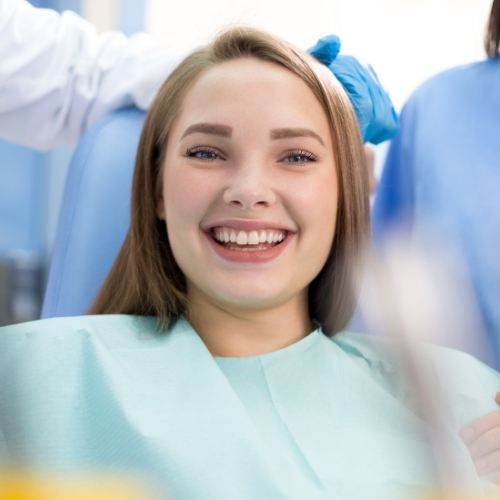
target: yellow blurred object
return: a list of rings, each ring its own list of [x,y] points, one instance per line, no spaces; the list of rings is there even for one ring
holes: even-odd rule
[[[457,491],[444,493],[440,492],[431,492],[428,494],[417,498],[414,500],[500,500],[500,493],[490,492],[486,493],[486,492],[478,494],[477,492],[469,494]]]
[[[30,474],[14,473],[0,476],[0,500],[151,500],[158,498],[144,482],[123,476],[92,476],[65,478],[50,477],[46,478]]]

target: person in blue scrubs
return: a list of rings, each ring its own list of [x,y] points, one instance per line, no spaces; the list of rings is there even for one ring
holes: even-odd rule
[[[500,23],[500,0],[494,0],[491,9],[485,47],[488,56],[486,60],[447,70],[433,77],[418,88],[406,103],[401,114],[401,128],[399,134],[391,143],[376,196],[373,211],[373,230],[376,241],[383,241],[387,233],[397,226],[407,232],[417,242],[423,241],[431,235],[457,250],[465,265],[458,270],[473,287],[485,334],[495,358],[489,361],[500,367],[500,260],[497,255],[500,244],[500,205],[498,191],[500,184],[500,64],[499,49]]]
[[[422,417],[425,412],[399,370],[394,350],[383,339],[340,332],[351,318],[358,297],[354,284],[369,240],[368,181],[359,126],[349,98],[333,74],[307,54],[267,34],[249,28],[233,28],[182,61],[162,86],[146,119],[139,146],[133,187],[131,227],[113,267],[88,316],[50,319],[0,328],[0,442],[4,462],[40,471],[135,471],[161,485],[165,498],[178,499],[398,499],[413,498],[436,482],[434,459]],[[495,409],[494,395],[500,375],[465,354],[428,346],[425,356],[437,380],[444,384],[451,417],[446,433],[447,449],[456,459],[455,478],[488,490],[493,484],[480,478],[468,450],[457,434],[464,425]]]

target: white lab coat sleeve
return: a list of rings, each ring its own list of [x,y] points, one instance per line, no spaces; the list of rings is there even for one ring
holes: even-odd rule
[[[31,147],[44,149],[60,144],[70,144],[75,142],[91,123],[114,109],[131,105],[146,109],[163,81],[181,59],[181,52],[156,43],[149,35],[142,33],[129,38],[118,32],[98,34],[93,26],[72,12],[58,13],[52,10],[36,8],[24,0],[0,0],[0,138]]]

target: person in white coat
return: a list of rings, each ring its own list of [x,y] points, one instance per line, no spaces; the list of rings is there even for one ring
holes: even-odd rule
[[[161,83],[180,60],[180,52],[159,43],[144,32],[128,37],[118,31],[98,34],[94,26],[73,12],[67,11],[61,14],[50,9],[36,8],[24,0],[0,0],[0,138],[37,149],[47,149],[57,145],[74,143],[89,126],[99,118],[117,108],[134,105],[142,109],[147,109]]]
[[[184,54],[178,48],[163,46],[144,32],[128,38],[120,32],[97,33],[92,25],[74,13],[68,11],[61,14],[49,9],[35,8],[25,0],[0,0],[0,138],[38,149],[47,149],[56,145],[74,143],[88,127],[100,117],[118,108],[133,105],[141,109],[148,109],[160,85]],[[349,56],[337,56],[340,49],[340,40],[333,35],[321,39],[311,50],[312,54],[329,67],[348,93],[357,114],[359,126],[365,141],[377,143],[393,136],[397,130],[397,118],[389,98],[371,70],[361,66],[356,59]]]

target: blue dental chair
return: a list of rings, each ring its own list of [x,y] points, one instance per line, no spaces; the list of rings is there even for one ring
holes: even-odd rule
[[[69,168],[42,310],[42,318],[79,315],[85,314],[93,301],[113,262],[125,237],[129,223],[130,195],[136,150],[145,114],[138,110],[130,108],[109,115],[90,128],[78,145]]]

